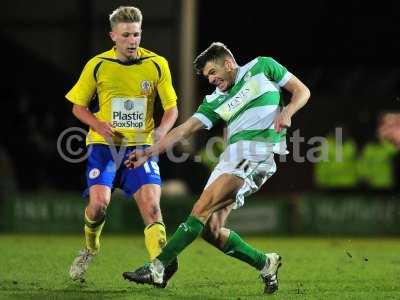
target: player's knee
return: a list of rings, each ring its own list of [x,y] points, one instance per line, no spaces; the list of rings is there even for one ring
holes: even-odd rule
[[[90,203],[87,210],[88,211],[92,214],[91,215],[97,218],[103,217],[105,214],[107,209],[108,203],[107,199],[104,199],[98,198],[94,201],[90,201]]]
[[[155,201],[151,201],[151,199],[148,199],[148,201],[137,201],[137,204],[139,208],[146,223],[150,224],[161,220],[161,212],[160,208],[159,203]]]
[[[87,218],[92,221],[96,221],[100,220],[104,218],[106,214],[106,208],[101,208],[97,206],[88,206],[86,209],[85,213]]]
[[[159,205],[153,204],[152,204],[148,206],[146,210],[147,214],[147,218],[148,218],[150,222],[154,222],[159,221],[159,220],[161,216],[161,211]]]
[[[144,205],[153,206],[159,206],[160,196],[160,195],[159,191],[155,190],[156,189],[146,187],[142,187],[134,196],[134,197],[139,206],[140,205],[146,206]]]

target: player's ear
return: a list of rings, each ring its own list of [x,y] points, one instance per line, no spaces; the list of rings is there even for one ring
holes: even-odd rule
[[[115,42],[116,40],[116,33],[112,31],[109,32],[110,38],[113,39],[111,40]]]
[[[230,58],[226,57],[224,60],[224,65],[226,70],[228,71],[232,71],[234,69],[234,65],[232,60]]]

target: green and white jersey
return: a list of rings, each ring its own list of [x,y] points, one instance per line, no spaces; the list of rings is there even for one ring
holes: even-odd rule
[[[222,92],[217,88],[212,94],[205,97],[194,116],[200,120],[205,126],[208,129],[212,128],[216,123],[222,120],[227,124],[228,134],[228,144],[233,144],[242,141],[251,141],[265,143],[272,146],[275,152],[281,153],[282,151],[276,151],[274,145],[285,142],[286,130],[277,133],[274,128],[274,120],[283,105],[280,87],[286,84],[292,75],[286,68],[270,57],[258,57],[239,68],[235,84],[226,92]]]

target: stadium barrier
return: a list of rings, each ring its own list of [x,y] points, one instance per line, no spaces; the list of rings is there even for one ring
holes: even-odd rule
[[[251,234],[340,234],[375,235],[400,233],[400,202],[388,196],[360,196],[354,195],[340,196],[308,194],[301,195],[264,197],[255,197],[246,200],[245,206],[233,212],[230,216],[228,226],[242,233]],[[7,233],[77,233],[82,231],[85,202],[78,194],[50,194],[41,195],[21,195],[6,201],[0,202],[0,232]],[[128,201],[121,195],[115,195],[107,211],[106,232],[142,232],[143,224],[139,213],[133,201]],[[195,197],[186,198],[162,199],[161,204],[165,222],[170,232],[174,230],[190,213]]]
[[[354,195],[348,196],[316,195],[301,195],[296,208],[296,214],[293,219],[294,222],[293,227],[300,233],[325,234],[332,234],[387,235],[400,233],[400,201],[393,196],[383,195]]]

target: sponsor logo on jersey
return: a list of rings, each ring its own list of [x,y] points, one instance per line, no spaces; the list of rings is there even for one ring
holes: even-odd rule
[[[223,102],[215,111],[223,120],[227,121],[231,118],[242,109],[249,103],[262,95],[267,92],[279,91],[265,76],[264,74],[259,74],[251,76],[251,72],[247,72],[245,76],[250,76],[248,80],[244,83],[240,90],[230,98]]]
[[[227,105],[229,109],[229,111],[233,111],[234,110],[240,105],[241,105],[244,100],[247,100],[247,96],[248,96],[250,92],[250,88],[247,87],[239,91],[232,99],[227,102]]]
[[[131,111],[134,107],[134,105],[133,101],[129,100],[128,100],[124,102],[124,108],[129,111],[130,109]]]
[[[113,127],[119,129],[145,129],[145,122],[147,107],[147,98],[143,97],[139,97],[135,98],[133,97],[131,98],[113,98],[112,101],[111,122]]]

